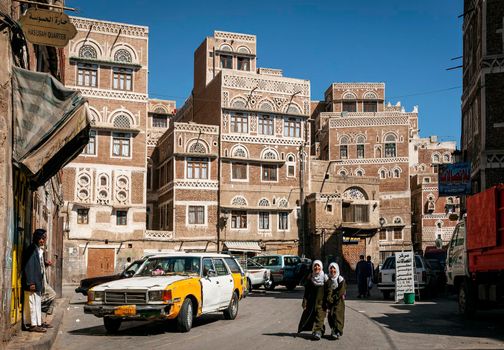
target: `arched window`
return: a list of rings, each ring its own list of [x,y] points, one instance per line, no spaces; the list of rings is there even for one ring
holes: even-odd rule
[[[192,143],[189,148],[189,153],[201,153],[205,154],[207,151],[205,145],[201,142],[197,141],[193,143]]]
[[[270,206],[270,202],[265,198],[264,198],[260,200],[258,204],[261,207],[268,207]]]
[[[365,137],[361,135],[356,138],[356,147],[357,157],[358,159],[362,159],[365,158],[365,151],[364,149]]]
[[[272,103],[268,101],[265,101],[261,102],[259,109],[265,111],[273,111],[274,109]]]
[[[120,114],[114,118],[113,125],[116,128],[127,129],[131,128],[131,121],[129,117],[123,114]]]
[[[450,161],[450,155],[448,154],[444,154],[443,157],[443,162],[445,163],[449,163]]]
[[[402,224],[403,222],[402,218],[400,217],[395,217],[393,221],[395,225],[396,224]]]
[[[90,59],[97,59],[97,52],[95,48],[93,46],[89,45],[83,45],[79,50],[78,56],[81,58]]]
[[[347,171],[343,169],[339,171],[339,175],[342,176],[347,176]]]
[[[388,158],[392,157],[396,157],[396,139],[395,135],[391,134],[387,134],[389,135],[386,135],[384,140],[385,142],[385,157],[389,157]]]
[[[277,158],[277,154],[272,150],[268,150],[264,152],[262,156],[262,159],[272,160],[276,160]]]
[[[394,178],[400,178],[400,176],[401,170],[398,168],[394,168],[392,173]]]
[[[247,158],[247,152],[243,147],[239,146],[237,147],[235,147],[232,154],[233,157],[243,158]]]
[[[433,163],[440,163],[440,155],[436,153],[432,155],[432,159]]]
[[[346,136],[342,136],[340,140],[340,158],[343,159],[347,159],[348,157],[348,148],[349,138]]]
[[[124,49],[119,49],[115,52],[114,57],[114,61],[119,62],[131,63],[132,61],[132,56],[130,52],[128,50]]]
[[[344,94],[342,104],[342,111],[347,112],[356,112],[357,107],[356,96],[356,95],[350,92],[348,92]]]
[[[283,208],[287,208],[288,206],[288,201],[284,198],[282,199],[278,202],[278,207]]]
[[[238,197],[233,198],[231,205],[242,206],[246,206],[247,204],[247,202],[244,197],[240,196],[236,196]]]
[[[382,169],[379,171],[380,179],[385,179],[386,177],[386,171],[383,169]]]
[[[355,172],[356,176],[361,177],[363,176],[363,171],[362,170],[358,170]]]
[[[287,154],[287,159],[286,163],[287,169],[287,176],[289,177],[293,177],[295,176],[295,172],[296,164],[295,157],[293,154],[289,154],[288,156]]]

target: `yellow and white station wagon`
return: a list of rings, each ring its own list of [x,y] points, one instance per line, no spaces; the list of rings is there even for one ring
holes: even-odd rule
[[[225,319],[233,320],[237,317],[239,302],[243,295],[244,287],[243,279],[244,273],[237,261],[229,255],[208,253],[171,253],[151,256],[143,264],[132,278],[109,282],[93,287],[88,293],[88,301],[84,308],[85,313],[92,314],[98,317],[103,317],[105,329],[109,332],[117,332],[123,320],[177,319],[177,328],[184,333],[191,329],[194,318],[208,313],[223,312]]]

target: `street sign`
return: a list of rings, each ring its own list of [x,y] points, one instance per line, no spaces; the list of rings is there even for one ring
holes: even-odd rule
[[[396,262],[396,281],[395,298],[396,302],[397,302],[403,299],[405,293],[414,293],[414,257],[413,252],[395,252]]]
[[[440,197],[447,196],[457,196],[471,194],[471,182],[470,180],[471,168],[469,163],[454,163],[452,164],[444,164],[439,166],[438,173],[439,195]]]
[[[72,38],[74,38],[77,33],[75,26],[71,23],[69,16],[64,13],[42,9],[29,8],[26,13],[19,21],[26,39],[34,44],[57,47],[65,47]]]

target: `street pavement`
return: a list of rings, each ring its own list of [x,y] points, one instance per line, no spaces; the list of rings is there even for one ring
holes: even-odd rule
[[[233,321],[226,321],[221,314],[206,315],[196,320],[190,333],[177,333],[173,322],[124,322],[116,335],[107,334],[100,319],[83,313],[84,296],[73,293],[73,287],[64,287],[64,295],[71,299],[57,338],[52,350],[81,349],[112,349],[116,350],[139,349],[253,349],[268,348],[277,350],[288,349],[413,349],[504,349],[504,310],[480,313],[474,320],[466,321],[456,313],[456,301],[452,296],[417,302],[413,305],[396,304],[391,300],[383,300],[375,289],[370,299],[355,299],[355,286],[351,285],[347,294],[345,331],[343,337],[334,341],[323,339],[317,342],[312,341],[309,333],[296,334],[297,326],[301,312],[302,286],[291,292],[280,287],[269,293],[263,290],[256,291],[240,302],[238,317]]]

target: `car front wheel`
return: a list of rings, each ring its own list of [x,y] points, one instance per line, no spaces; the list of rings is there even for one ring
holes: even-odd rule
[[[177,329],[181,332],[187,332],[191,329],[193,321],[193,305],[191,300],[187,298],[188,299],[185,299],[180,310],[179,314],[177,318]]]
[[[236,317],[238,313],[238,309],[239,305],[238,301],[238,297],[236,293],[235,294],[234,292],[231,300],[227,309],[223,311],[224,318],[227,320],[234,320]]]
[[[108,333],[116,333],[119,329],[121,325],[122,321],[121,319],[112,318],[108,317],[104,317],[103,322],[104,322],[104,326]]]

